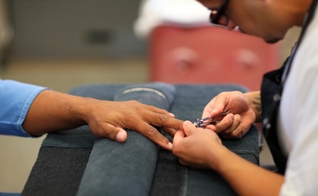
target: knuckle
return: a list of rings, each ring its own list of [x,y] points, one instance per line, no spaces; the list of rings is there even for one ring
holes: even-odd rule
[[[128,100],[127,102],[131,103],[132,104],[138,104],[141,103],[135,100]]]
[[[169,120],[169,117],[165,114],[159,114],[158,118],[159,117],[161,123],[163,123]]]
[[[109,138],[110,136],[110,135],[106,129],[103,129],[99,128],[95,133],[96,136],[100,138],[105,137]]]
[[[172,150],[172,152],[174,155],[178,155],[180,152],[179,148],[174,146]]]
[[[228,94],[228,92],[222,92],[218,95],[222,96]]]
[[[100,126],[94,134],[95,135],[100,138],[104,138],[115,139],[117,132],[112,125],[108,124]]]
[[[161,109],[151,105],[147,105],[149,108],[150,109],[154,111],[161,111]]]
[[[231,128],[229,128],[224,130],[221,132],[225,135],[229,135],[232,134]]]
[[[158,132],[159,131],[155,128],[151,126],[149,126],[148,131],[147,131],[149,136],[152,136],[157,134]]]
[[[243,136],[245,131],[243,130],[241,131],[235,131],[231,133],[233,134],[231,134],[233,138],[238,139],[239,139]]]
[[[182,165],[186,165],[186,162],[180,159],[179,158],[179,163]]]
[[[242,120],[241,115],[237,114],[234,115],[236,121],[239,123],[241,123]]]
[[[232,134],[232,138],[236,139],[240,139],[241,137],[241,133],[237,134]]]
[[[128,112],[129,113],[125,114],[125,117],[123,118],[124,120],[120,121],[124,124],[133,125],[135,123],[140,121],[140,116],[135,114],[136,113]]]

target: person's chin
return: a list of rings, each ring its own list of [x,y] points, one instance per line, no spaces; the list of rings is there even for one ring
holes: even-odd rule
[[[271,44],[273,44],[278,42],[282,39],[280,38],[273,38],[269,39],[264,39],[265,42]]]
[[[272,44],[279,42],[282,38],[264,38],[263,36],[263,40],[267,43]],[[250,34],[244,31],[242,28],[239,27],[235,29],[244,34],[255,36],[258,37],[262,37],[260,36],[255,35],[251,34]]]

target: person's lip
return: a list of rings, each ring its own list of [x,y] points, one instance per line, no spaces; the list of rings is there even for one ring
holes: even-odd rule
[[[243,29],[238,26],[234,29],[242,33],[247,34]]]

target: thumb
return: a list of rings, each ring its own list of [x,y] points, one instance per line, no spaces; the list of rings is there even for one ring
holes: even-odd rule
[[[225,107],[220,107],[216,108],[213,108],[210,113],[211,114],[209,115],[213,117],[218,115],[223,112],[224,108]]]
[[[127,132],[125,130],[121,129],[120,128],[116,135],[116,141],[121,142],[122,142],[126,141],[127,137]]]
[[[183,125],[184,131],[186,136],[188,136],[192,134],[192,130],[196,128],[194,124],[189,121],[184,121]]]

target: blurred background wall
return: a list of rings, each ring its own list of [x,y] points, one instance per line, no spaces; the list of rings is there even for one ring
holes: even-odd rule
[[[97,57],[101,58],[110,57],[135,56],[145,56],[146,50],[146,43],[140,39],[137,39],[134,34],[132,26],[137,17],[139,5],[139,0],[118,0],[114,1],[110,0],[58,0],[54,1],[50,0],[12,0],[11,3],[12,19],[14,23],[16,31],[16,36],[13,46],[13,55],[17,57],[47,57],[51,58],[72,57]]]

